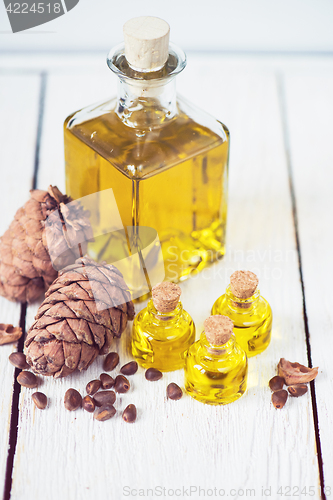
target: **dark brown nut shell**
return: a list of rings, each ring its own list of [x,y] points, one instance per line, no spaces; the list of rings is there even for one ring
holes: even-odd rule
[[[86,387],[86,391],[88,395],[94,395],[100,388],[102,384],[101,381],[96,379],[89,382]]]
[[[112,406],[108,405],[110,406],[103,406],[98,409],[95,413],[93,418],[99,421],[105,421],[113,417],[116,413],[116,409]]]
[[[10,363],[19,369],[23,370],[24,369],[30,369],[30,365],[26,362],[26,357],[23,353],[19,352],[15,352],[10,354],[9,359]]]
[[[299,384],[295,385],[292,385],[288,387],[288,391],[291,397],[299,397],[307,393],[308,389],[307,385],[305,384]]]
[[[278,372],[281,377],[283,377],[287,386],[292,385],[307,383],[315,379],[318,374],[319,367],[309,368],[296,362],[292,363],[283,358],[281,358],[278,365]]]
[[[118,353],[114,352],[112,352],[108,354],[104,360],[103,366],[103,370],[106,371],[111,371],[118,365],[119,361],[119,357]]]
[[[66,409],[70,411],[74,411],[80,407],[81,407],[82,401],[82,397],[78,391],[72,388],[66,391],[64,399],[64,405]]]
[[[150,381],[156,381],[162,378],[163,375],[162,372],[154,368],[150,368],[146,370],[145,374],[145,378]]]
[[[82,399],[82,408],[86,411],[90,413],[92,413],[95,411],[95,407],[96,407],[94,399],[91,396],[87,395]]]
[[[138,369],[138,364],[136,361],[132,361],[122,366],[120,370],[121,373],[127,376],[132,375],[136,373]]]
[[[116,392],[121,393],[126,393],[130,388],[130,384],[127,378],[122,375],[118,375],[115,380],[115,383],[114,388]]]
[[[125,409],[122,416],[123,420],[128,423],[134,423],[137,417],[137,413],[136,406],[133,404],[129,404]]]
[[[272,402],[274,406],[276,409],[280,409],[283,408],[288,398],[288,393],[286,390],[282,389],[277,391],[272,394]]]
[[[170,383],[167,387],[167,397],[172,400],[180,400],[183,394],[182,389],[175,383]]]
[[[100,378],[103,390],[104,389],[109,389],[114,386],[114,379],[109,375],[105,373],[100,374]]]
[[[103,406],[109,406],[113,405],[116,399],[116,395],[114,391],[100,391],[94,395],[94,399],[96,406],[100,407]]]
[[[36,375],[30,372],[26,371],[21,371],[17,377],[17,380],[20,385],[29,388],[33,388],[37,387],[38,383]]]
[[[46,408],[48,400],[45,394],[40,392],[36,392],[32,394],[32,399],[34,403],[37,408],[42,410]]]
[[[282,377],[278,376],[274,376],[274,377],[270,379],[269,384],[271,391],[275,392],[275,391],[283,389],[284,384],[284,380]]]

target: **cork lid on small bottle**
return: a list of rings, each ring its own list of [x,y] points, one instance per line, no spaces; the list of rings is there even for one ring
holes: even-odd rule
[[[223,345],[229,341],[232,335],[233,331],[234,323],[229,317],[221,315],[214,315],[207,318],[204,322],[204,331],[207,339],[210,344],[218,346]]]
[[[240,270],[233,273],[230,277],[230,285],[231,291],[233,295],[240,299],[247,299],[251,297],[255,292],[257,288],[259,281],[257,276],[253,272]]]
[[[152,298],[155,309],[162,313],[167,313],[172,311],[176,308],[180,298],[181,292],[181,288],[176,284],[169,282],[162,282],[153,287],[152,292]]]
[[[156,71],[162,68],[165,64],[169,55],[169,40],[170,28],[167,22],[157,17],[145,16],[131,19],[124,24],[123,30],[125,45],[125,56],[127,61],[132,68],[140,72]]]

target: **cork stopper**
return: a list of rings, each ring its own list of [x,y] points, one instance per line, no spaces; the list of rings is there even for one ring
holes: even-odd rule
[[[153,287],[152,292],[152,298],[155,309],[162,313],[167,313],[173,311],[177,306],[181,293],[181,288],[176,284],[169,282],[163,282]]]
[[[169,52],[169,38],[170,28],[167,22],[157,17],[143,16],[129,20],[125,23],[123,29],[125,45],[125,57],[131,67],[136,70],[141,72],[156,71],[162,68],[165,64],[168,58]]]
[[[231,275],[230,280],[230,285],[231,291],[233,295],[241,299],[247,299],[251,297],[255,292],[257,288],[259,281],[257,275],[249,271],[236,271]]]
[[[211,345],[222,345],[229,341],[233,332],[234,325],[232,320],[226,316],[220,315],[214,315],[207,318],[204,322],[204,329],[206,337],[208,341]]]

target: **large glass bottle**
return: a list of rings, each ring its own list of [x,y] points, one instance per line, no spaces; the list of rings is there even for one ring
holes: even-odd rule
[[[119,89],[117,97],[109,101],[90,106],[70,115],[64,123],[65,141],[66,183],[67,193],[75,199],[112,188],[124,230],[116,235],[106,234],[90,244],[89,252],[94,258],[112,263],[122,258],[128,235],[126,228],[144,226],[152,228],[157,232],[161,245],[166,279],[173,281],[185,279],[192,271],[199,270],[225,254],[225,236],[227,205],[227,180],[229,145],[229,132],[225,126],[205,112],[198,109],[176,94],[175,87],[175,76],[183,70],[186,64],[185,54],[179,49],[167,43],[166,62],[159,68],[153,63],[147,68],[132,67],[126,58],[124,45],[116,47],[108,56],[108,66],[119,77]],[[101,205],[91,218],[95,234],[104,233],[101,213],[108,208]],[[153,265],[156,258],[153,251],[144,257]],[[143,43],[137,31],[138,54]],[[144,26],[154,22],[154,18],[144,18]],[[155,54],[152,48],[150,56]]]

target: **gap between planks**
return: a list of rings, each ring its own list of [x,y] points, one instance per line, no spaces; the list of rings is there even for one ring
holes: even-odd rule
[[[19,403],[21,387],[16,379],[20,371],[19,369],[15,368],[14,375],[14,384],[9,435],[9,446],[7,458],[6,468],[3,500],[9,500],[11,496],[12,478],[13,469],[18,433],[19,411]],[[40,148],[43,125],[44,111],[46,90],[47,74],[43,71],[40,75],[39,107],[38,114],[37,131],[35,149],[35,154],[31,189],[36,189],[37,185],[40,153]],[[23,336],[18,340],[17,352],[23,352],[24,348],[24,343],[26,332],[26,323],[27,303],[21,304],[20,322],[19,326],[22,328]]]
[[[313,368],[311,350],[310,335],[305,294],[305,289],[302,265],[302,258],[299,235],[298,217],[294,181],[293,170],[291,158],[291,150],[289,136],[289,131],[286,107],[286,101],[283,75],[277,72],[277,82],[279,103],[283,133],[283,139],[287,166],[289,178],[289,186],[292,205],[292,212],[295,234],[295,241],[296,245],[299,271],[301,286],[303,305],[303,316],[306,341],[308,363],[309,367]],[[311,398],[314,424],[317,452],[317,456],[321,493],[322,500],[327,500],[325,493],[325,483],[321,445],[319,427],[319,422],[315,386],[314,380],[310,384]]]
[[[9,500],[11,495],[12,477],[12,473],[15,454],[18,432],[19,410],[19,399],[21,390],[21,386],[16,380],[20,370],[15,367],[14,374],[14,384],[11,413],[9,436],[9,446],[7,458],[4,489],[4,500]],[[17,352],[23,352],[25,335],[25,328],[27,304],[25,303],[21,305],[21,310],[19,326],[22,328],[23,334],[19,340],[17,346]]]

